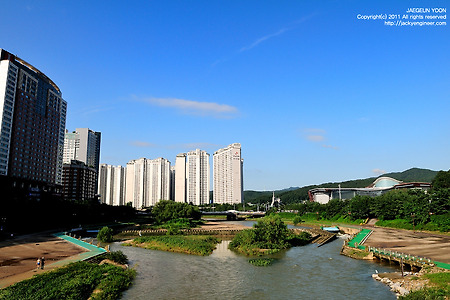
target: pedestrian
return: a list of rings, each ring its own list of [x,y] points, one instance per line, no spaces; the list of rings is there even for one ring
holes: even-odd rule
[[[41,268],[40,267],[41,261],[39,257],[36,262],[37,269]]]
[[[41,259],[41,269],[44,269],[45,259],[43,256]]]

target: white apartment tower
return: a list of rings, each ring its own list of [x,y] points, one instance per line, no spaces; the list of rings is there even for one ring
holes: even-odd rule
[[[114,166],[105,164],[101,164],[99,170],[98,190],[100,195],[100,202],[105,204],[118,206],[121,205],[126,205],[125,200],[125,168],[121,166]]]
[[[182,203],[186,203],[186,153],[181,153],[176,156],[175,167],[175,182],[172,184],[175,186],[175,190],[174,201]]]
[[[234,143],[225,148],[217,150],[213,155],[213,176],[214,180],[213,185],[213,202],[219,204],[237,204],[242,203],[243,199],[243,160],[241,156],[241,145],[238,143]]]
[[[141,158],[127,163],[126,176],[126,193],[125,202],[132,202],[132,206],[137,208],[153,206],[161,200],[168,200],[170,197],[170,162],[166,159],[162,158],[152,159]]]
[[[209,204],[210,176],[210,166],[209,161],[210,155],[204,151],[197,149],[187,153],[186,168],[186,199],[187,203],[191,203],[195,205],[202,205]]]

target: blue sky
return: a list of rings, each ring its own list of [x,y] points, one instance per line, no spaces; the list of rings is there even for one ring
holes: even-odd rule
[[[369,177],[416,167],[438,170],[450,168],[450,26],[385,26],[383,20],[359,20],[356,15],[385,14],[405,14],[409,7],[449,8],[447,1],[171,1],[45,1],[10,1],[3,3],[0,21],[0,47],[19,56],[45,73],[59,86],[68,105],[67,128],[87,127],[102,132],[101,163],[124,165],[131,159],[164,157],[174,163],[176,154],[199,148],[211,153],[234,142],[241,142],[244,161],[244,190],[269,190]]]

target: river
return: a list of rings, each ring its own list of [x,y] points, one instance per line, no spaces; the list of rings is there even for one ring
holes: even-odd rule
[[[237,254],[228,249],[228,241],[223,241],[211,255],[206,257],[152,250],[133,247],[125,247],[116,242],[111,246],[111,250],[121,250],[128,256],[131,266],[136,268],[137,274],[132,287],[124,293],[122,299],[289,299],[397,299],[386,285],[372,279],[371,275],[376,272],[391,272],[397,270],[392,267],[373,262],[352,259],[339,254],[344,241],[338,239],[319,248],[314,244],[293,248],[272,256],[278,259],[273,265],[266,267],[257,267],[248,263],[248,258]]]

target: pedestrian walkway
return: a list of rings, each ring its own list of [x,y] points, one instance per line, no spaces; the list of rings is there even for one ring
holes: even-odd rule
[[[53,235],[64,240],[81,247],[87,250],[87,251],[50,264],[46,262],[44,270],[39,269],[35,269],[19,274],[7,277],[1,280],[0,281],[0,289],[30,278],[34,276],[69,264],[75,262],[79,261],[83,261],[101,254],[107,252],[105,249],[96,246],[69,236],[62,233],[58,233]]]
[[[364,250],[365,248],[364,246],[360,245],[367,235],[369,235],[371,231],[370,229],[363,229],[354,237],[348,242],[348,246],[354,248],[356,248]]]

